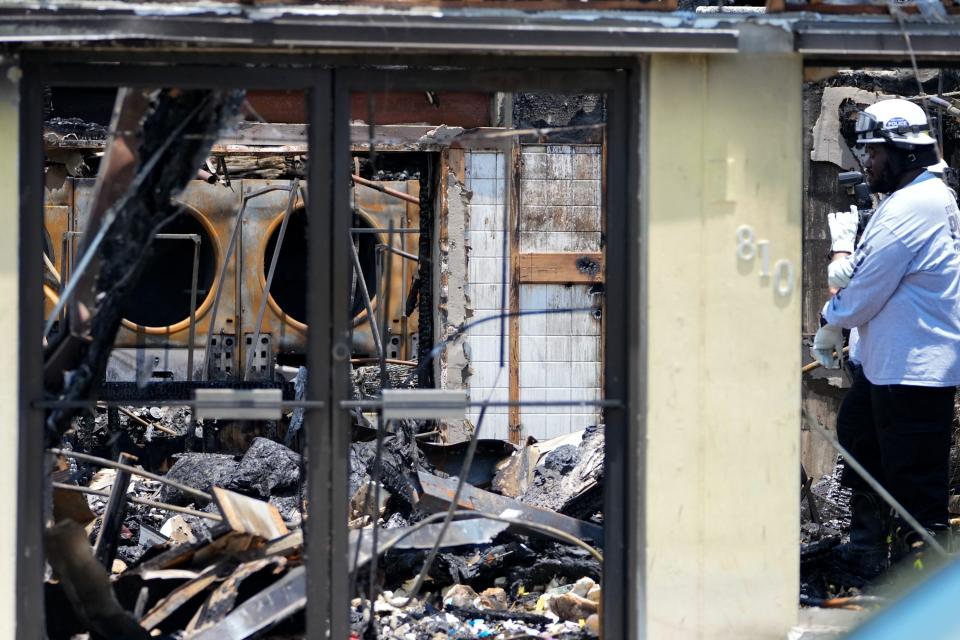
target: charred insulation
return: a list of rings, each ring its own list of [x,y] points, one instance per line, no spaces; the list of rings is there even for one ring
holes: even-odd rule
[[[571,127],[600,124],[606,122],[606,103],[605,96],[598,94],[577,94],[519,93],[514,96],[513,112],[515,125],[519,129],[533,128],[540,129],[544,128]],[[597,129],[586,129],[551,133],[551,142],[582,143],[595,142],[599,139]]]

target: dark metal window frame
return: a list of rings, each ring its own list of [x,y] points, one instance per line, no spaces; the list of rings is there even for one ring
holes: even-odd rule
[[[42,529],[45,479],[43,471],[43,410],[32,403],[43,396],[41,337],[43,309],[40,254],[43,223],[42,86],[238,88],[304,90],[308,94],[310,255],[322,257],[309,263],[308,341],[309,397],[326,405],[306,412],[310,427],[306,453],[310,510],[306,532],[308,605],[306,637],[344,637],[348,634],[347,535],[349,412],[339,402],[349,399],[349,319],[346,305],[334,306],[332,300],[349,300],[349,96],[352,91],[392,89],[589,92],[607,94],[607,271],[617,277],[607,277],[606,340],[616,348],[607,349],[604,362],[605,398],[619,400],[623,406],[606,409],[604,631],[606,638],[637,638],[645,615],[642,596],[645,565],[642,541],[644,486],[642,467],[643,398],[639,382],[644,375],[645,347],[641,301],[645,294],[640,209],[641,90],[645,67],[635,58],[486,58],[431,56],[298,56],[227,52],[204,55],[204,64],[167,65],[169,52],[157,52],[154,61],[142,49],[135,64],[127,64],[122,54],[101,53],[95,63],[78,62],[78,52],[39,51],[22,56],[20,136],[19,399],[19,481],[17,491],[17,638],[42,638],[44,626]],[[403,63],[403,70],[376,67]]]

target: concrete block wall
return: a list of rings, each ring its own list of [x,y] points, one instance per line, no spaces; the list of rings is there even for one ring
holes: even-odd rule
[[[509,273],[504,280],[503,261],[507,222],[505,154],[495,151],[472,151],[465,155],[465,175],[466,187],[471,193],[467,231],[468,261],[468,282],[465,288],[473,312],[472,321],[500,315],[504,307],[504,282],[509,280]],[[468,379],[470,400],[508,401],[509,397],[509,340],[507,334],[503,335],[505,363],[500,368],[500,321],[493,320],[470,330],[467,335],[467,343],[470,356],[471,375]],[[507,439],[509,435],[508,407],[490,407],[481,426],[481,437]],[[468,418],[476,425],[481,411],[477,408],[468,413]]]
[[[601,214],[602,192],[600,145],[524,145],[521,151],[522,167],[520,186],[519,246],[521,253],[600,252],[602,226]],[[520,399],[548,401],[594,400],[601,398],[601,322],[592,312],[579,311],[559,314],[520,316]],[[601,420],[599,412],[590,408],[552,407],[525,407],[520,410],[523,434],[545,439],[582,429]],[[521,284],[520,310],[576,308],[587,309],[594,306],[589,284]]]
[[[600,145],[523,145],[522,152],[520,237],[520,252],[600,251],[602,187]]]
[[[602,187],[600,145],[531,145],[523,147],[520,188],[519,246],[521,253],[600,252]],[[541,401],[593,399],[600,398],[601,322],[592,312],[581,312],[520,317],[520,399]],[[471,193],[467,231],[469,280],[466,287],[474,320],[498,315],[508,304],[509,292],[503,289],[510,276],[503,271],[507,223],[505,154],[497,151],[470,151],[465,156],[465,185]],[[467,338],[472,373],[468,380],[471,400],[509,400],[509,334],[504,334],[504,367],[500,366],[501,344],[500,321],[492,321],[468,331]],[[522,437],[530,435],[542,440],[569,433],[597,423],[601,416],[593,409],[562,407],[530,407],[521,409]],[[593,307],[589,285],[521,284],[519,293],[521,310]],[[505,407],[488,408],[482,428],[482,437],[509,437],[509,410]],[[476,424],[480,414],[477,408],[467,415]]]
[[[543,401],[595,400],[601,397],[601,379],[599,322],[589,312],[520,316],[520,399]],[[541,440],[558,436],[582,429],[600,420],[599,412],[591,408],[557,407],[524,407],[520,410],[524,436],[531,435]],[[521,285],[520,310],[538,309],[587,308],[593,304],[586,285]]]

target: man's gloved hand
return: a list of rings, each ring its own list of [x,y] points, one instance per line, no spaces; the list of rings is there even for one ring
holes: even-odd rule
[[[829,325],[822,325],[815,335],[810,351],[811,356],[819,362],[824,367],[830,369],[835,369],[839,368],[840,357],[838,355],[842,353],[843,343],[843,339],[841,326]],[[833,355],[835,351],[837,355]]]
[[[833,261],[828,266],[828,283],[829,287],[837,289],[845,288],[849,284],[854,272],[854,266],[853,255],[849,255]]]
[[[828,214],[828,223],[831,236],[831,250],[834,252],[844,252],[853,253],[856,235],[859,223],[859,213],[856,206],[851,205],[850,210],[846,211],[833,212]]]

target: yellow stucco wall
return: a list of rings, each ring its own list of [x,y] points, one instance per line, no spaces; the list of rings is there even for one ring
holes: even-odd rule
[[[797,617],[798,595],[800,336],[801,186],[802,157],[801,116],[802,61],[795,55],[740,56],[656,55],[649,65],[645,192],[648,300],[646,503],[646,608],[645,637],[651,640],[784,638]],[[793,267],[792,292],[778,295],[774,278],[761,278],[761,259],[739,260],[737,229],[750,224],[757,240],[768,240],[771,272],[778,260],[787,260]]]
[[[0,225],[3,229],[0,239],[0,300],[6,301],[0,307],[0,334],[8,337],[7,348],[0,349],[0,371],[6,372],[0,379],[0,451],[8,452],[0,469],[0,511],[6,522],[0,529],[0,638],[15,638],[16,568],[16,501],[18,476],[16,452],[18,448],[18,377],[14,374],[18,369],[17,335],[18,330],[18,248],[19,192],[19,90],[17,80],[19,69],[0,66],[0,129],[3,133],[3,144],[0,162]]]

